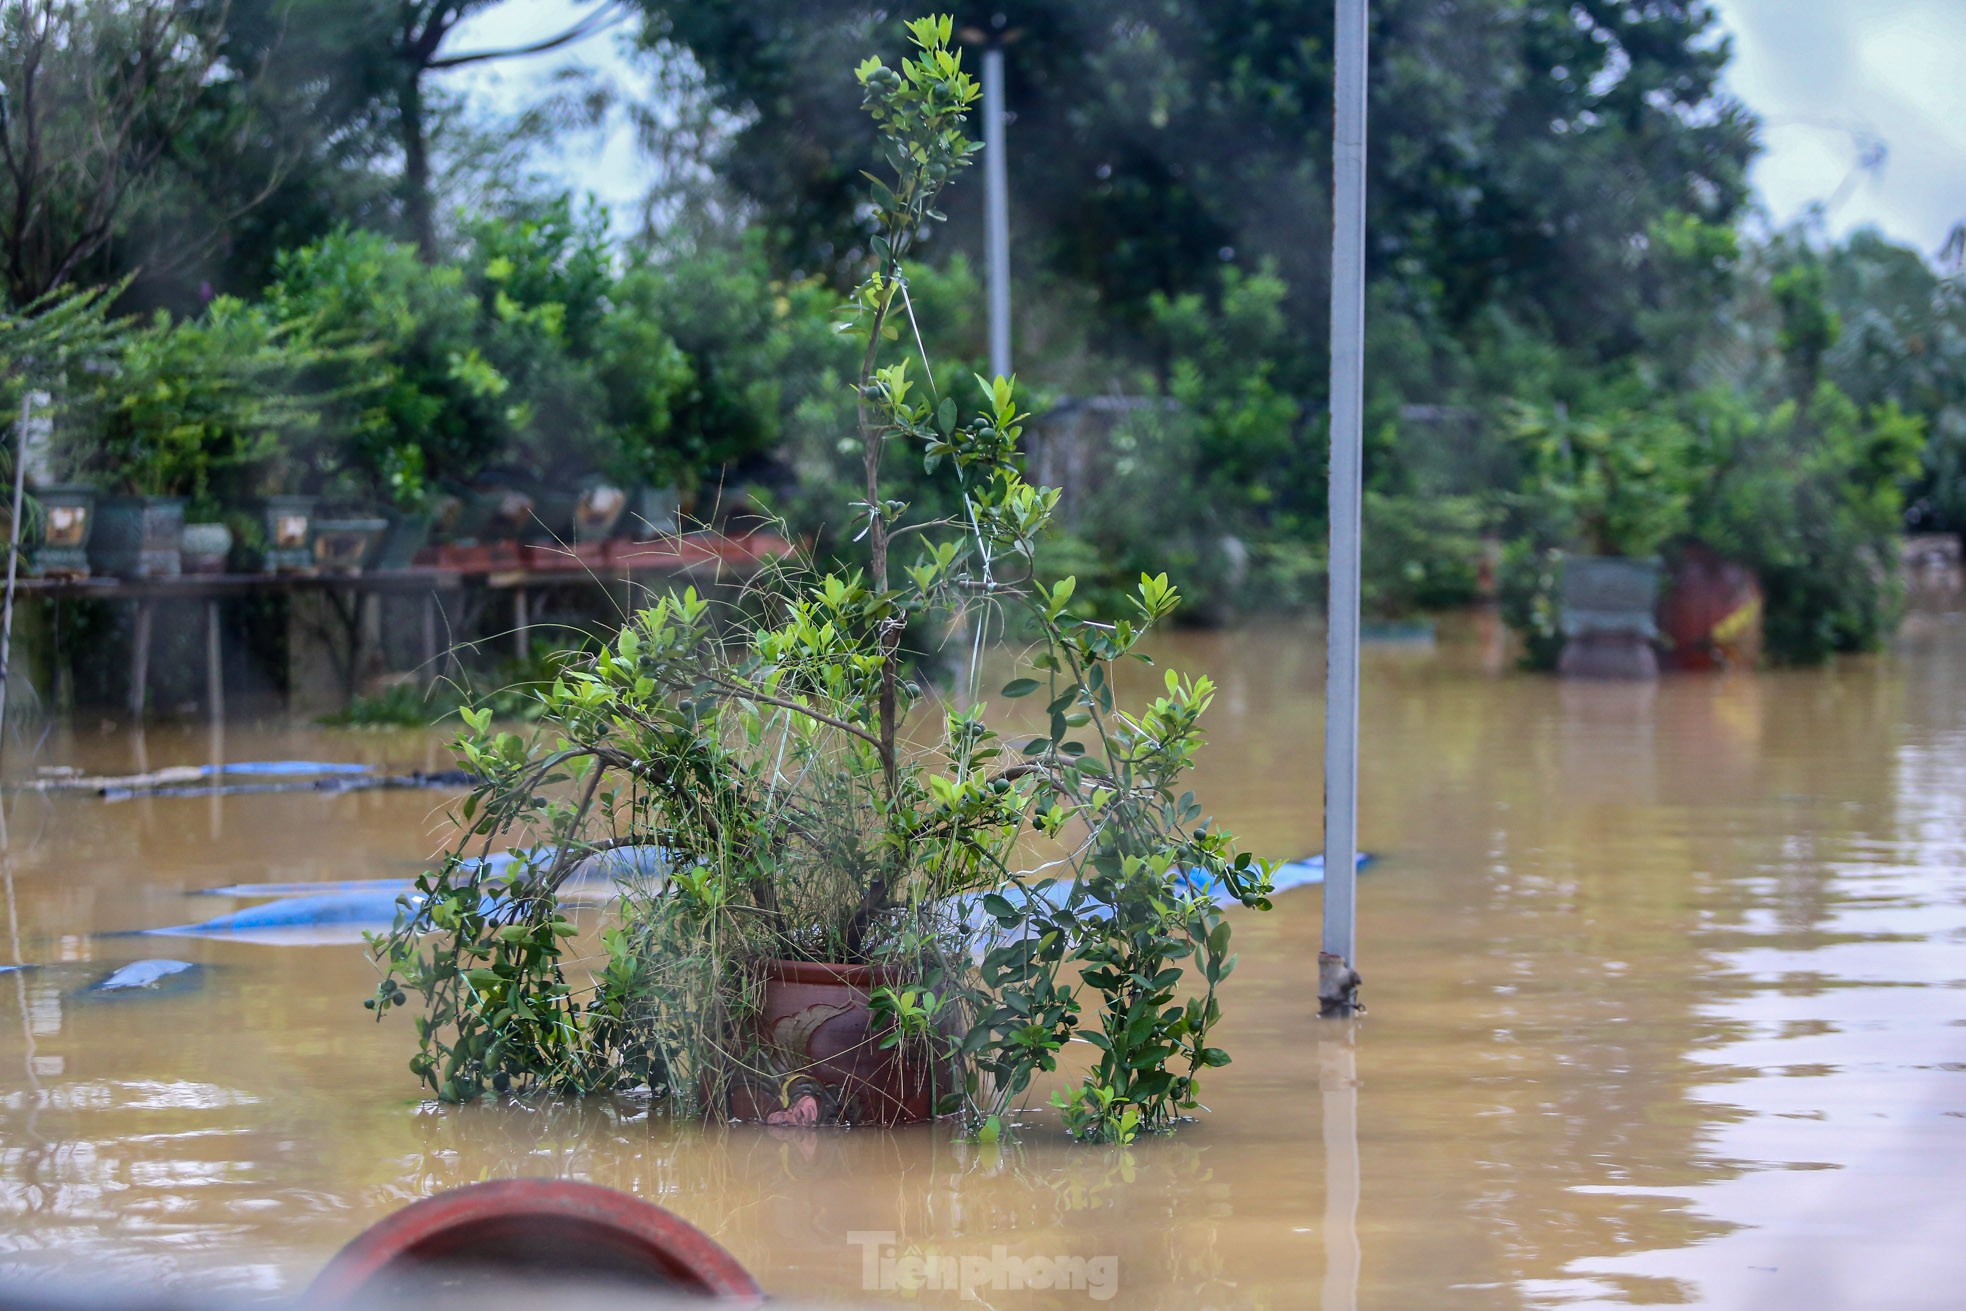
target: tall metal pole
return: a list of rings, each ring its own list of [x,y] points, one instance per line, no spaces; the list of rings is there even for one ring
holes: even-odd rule
[[[1324,918],[1320,962],[1320,1008],[1328,1015],[1350,1014],[1355,1006],[1357,768],[1363,372],[1368,0],[1339,0],[1336,7],[1333,226],[1330,347],[1329,602],[1326,709]]]
[[[0,599],[0,751],[4,751],[6,714],[12,631],[24,510],[24,487],[26,467],[27,435],[36,395],[23,376],[20,414],[15,429],[15,445],[13,455],[13,480],[9,540],[3,599]]]
[[[1009,247],[1006,151],[1004,141],[1004,44],[1001,36],[985,46],[982,59],[984,157],[986,190],[986,255],[988,286],[989,366],[994,377],[1011,376]]]

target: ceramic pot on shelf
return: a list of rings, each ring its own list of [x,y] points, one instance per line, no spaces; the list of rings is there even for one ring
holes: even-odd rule
[[[87,578],[91,572],[88,549],[95,524],[95,512],[98,493],[94,487],[80,484],[52,484],[35,489],[42,512],[39,536],[31,548],[31,574],[41,577],[75,579]]]
[[[181,535],[181,553],[182,573],[205,575],[221,574],[226,571],[234,536],[224,523],[209,522],[186,524]]]
[[[392,518],[374,555],[372,567],[381,570],[407,569],[414,564],[418,555],[429,542],[435,521],[432,514],[398,514]]]
[[[95,572],[127,578],[173,577],[182,572],[181,549],[185,502],[183,498],[156,496],[124,496],[104,499],[96,506],[94,530],[90,539],[90,561]]]
[[[307,573],[313,569],[311,533],[315,497],[299,495],[268,496],[263,503],[264,526],[266,545],[263,555],[263,566],[267,572],[284,574]]]
[[[389,526],[388,520],[378,518],[348,518],[344,519],[316,519],[313,523],[313,558],[316,569],[328,574],[359,574],[366,569]]]

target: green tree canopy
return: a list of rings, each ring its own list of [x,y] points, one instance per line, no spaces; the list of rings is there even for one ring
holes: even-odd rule
[[[1754,121],[1717,86],[1729,51],[1704,0],[1661,0],[1638,6],[1606,0],[1388,0],[1374,5],[1370,258],[1376,274],[1394,276],[1444,324],[1463,331],[1496,305],[1601,358],[1637,350],[1660,290],[1649,276],[1654,226],[1674,214],[1725,224],[1742,203]],[[1014,36],[1007,60],[1013,226],[1033,262],[1095,288],[1111,321],[1142,328],[1153,296],[1203,289],[1220,262],[1271,263],[1290,290],[1290,319],[1309,359],[1321,351],[1326,284],[1332,0],[1272,0],[1235,6],[1170,0],[996,0],[954,6],[958,30]],[[853,203],[869,149],[853,132],[851,79],[812,74],[886,38],[881,9],[857,0],[643,0],[650,38],[686,49],[703,67],[712,96],[743,123],[721,158],[723,176],[781,234],[793,268],[845,271],[864,247],[864,223]],[[957,242],[974,230],[978,194],[955,212]]]

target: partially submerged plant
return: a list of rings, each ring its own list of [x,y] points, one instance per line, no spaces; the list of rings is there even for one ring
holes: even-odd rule
[[[763,1088],[785,1103],[800,1072],[760,1025],[762,978],[774,961],[871,966],[877,1040],[934,1079],[934,1107],[987,1138],[1075,1036],[1098,1050],[1091,1072],[1056,1100],[1075,1135],[1124,1140],[1195,1108],[1199,1072],[1229,1059],[1207,1039],[1221,1012],[1216,989],[1234,966],[1221,899],[1265,908],[1268,876],[1181,786],[1198,750],[1212,683],[1166,672],[1160,695],[1131,712],[1119,706],[1114,674],[1179,600],[1163,576],[1143,577],[1125,615],[1100,620],[1072,608],[1074,581],[1034,582],[1030,562],[1059,495],[1023,480],[1016,448],[1024,420],[1011,379],[989,380],[969,416],[916,377],[904,256],[937,213],[935,197],[977,149],[960,128],[979,91],[950,48],[951,20],[940,16],[907,25],[916,53],[895,70],[871,58],[856,71],[895,177],[873,183],[872,269],[844,308],[841,326],[865,344],[857,391],[865,492],[853,508],[869,566],[841,573],[775,567],[728,601],[688,592],[655,600],[600,652],[571,664],[542,696],[541,729],[528,738],[498,729],[487,712],[466,712],[459,758],[482,781],[457,814],[466,835],[378,947],[387,966],[374,1009],[422,1001],[415,1072],[446,1101],[527,1086],[581,1092],[646,1083],[681,1108],[729,1109],[734,1089]],[[1038,637],[1001,697],[1041,708],[1030,732],[1000,735],[975,690],[984,643],[1010,610]],[[905,630],[962,634],[971,655],[967,695],[940,697],[909,676],[901,646]],[[923,520],[883,491],[882,464],[911,450],[959,488],[960,516]],[[619,886],[597,961],[575,961],[570,899],[593,873]]]

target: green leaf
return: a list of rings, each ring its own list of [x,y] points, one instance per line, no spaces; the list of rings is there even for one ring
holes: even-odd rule
[[[1019,698],[1027,696],[1036,691],[1040,685],[1037,680],[1029,678],[1021,678],[1011,681],[1002,688],[1001,695],[1007,698]]]

